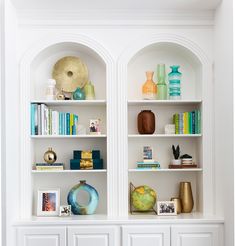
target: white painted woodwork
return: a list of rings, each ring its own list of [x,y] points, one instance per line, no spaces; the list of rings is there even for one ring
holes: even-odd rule
[[[20,227],[22,228],[17,228],[17,246],[67,246],[66,239],[66,228],[64,227]]]
[[[170,246],[170,227],[168,226],[123,226],[122,229],[122,246],[140,246],[144,245],[153,246]]]
[[[117,228],[114,226],[108,226],[110,227],[104,226],[93,226],[87,227],[80,226],[76,227],[68,227],[68,246],[118,246],[117,241],[118,240],[117,236]]]
[[[182,225],[178,225],[180,226],[172,226],[171,229],[171,246],[199,246],[197,245],[204,246],[219,246],[223,244],[223,237],[221,233],[220,234],[220,229],[219,225],[186,225],[188,226]]]

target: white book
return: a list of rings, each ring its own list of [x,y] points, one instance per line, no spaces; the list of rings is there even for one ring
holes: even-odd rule
[[[52,111],[52,135],[58,135],[59,133],[59,112],[57,111]]]
[[[45,128],[44,119],[45,117],[44,112],[45,108],[45,104],[41,104],[40,112],[41,118],[41,134],[44,135],[45,135]]]
[[[44,135],[49,135],[49,111],[47,106],[45,104],[44,111]]]

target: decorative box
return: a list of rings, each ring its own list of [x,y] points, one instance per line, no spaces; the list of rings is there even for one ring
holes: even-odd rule
[[[103,169],[103,159],[71,159],[70,162],[70,169],[73,170],[79,170],[96,169]]]
[[[100,159],[100,151],[98,150],[86,151],[78,150],[74,150],[73,158],[76,159]]]

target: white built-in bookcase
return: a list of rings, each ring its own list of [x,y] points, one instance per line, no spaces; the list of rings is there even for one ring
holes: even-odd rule
[[[173,35],[167,35],[162,34],[139,41],[127,49],[119,58],[116,64],[104,47],[91,40],[81,36],[63,36],[53,38],[34,46],[21,61],[21,126],[22,130],[21,143],[21,218],[27,218],[36,214],[36,197],[38,188],[61,188],[61,204],[66,204],[66,198],[70,188],[83,179],[96,188],[100,196],[100,202],[96,213],[111,216],[127,216],[129,212],[129,183],[132,182],[136,186],[146,184],[157,190],[158,200],[167,200],[178,195],[179,181],[191,181],[195,203],[194,212],[213,213],[213,181],[210,175],[213,171],[212,156],[212,129],[211,65],[200,49],[193,43]],[[45,102],[45,96],[46,80],[51,77],[52,67],[57,60],[68,55],[78,56],[88,65],[90,80],[95,84],[96,100],[90,101],[57,101]],[[87,126],[88,133],[89,119],[101,118],[102,136],[96,136],[85,135],[79,136],[30,136],[30,105],[33,101],[44,103],[56,110],[78,114],[80,123]],[[147,101],[141,99],[141,88],[146,79],[144,71],[151,70],[156,71],[157,63],[165,63],[168,74],[170,65],[178,64],[183,75],[182,80],[182,101]],[[172,122],[173,113],[195,110],[200,108],[202,116],[201,134],[193,135],[164,135],[164,126]],[[91,170],[75,171],[69,170],[69,162],[75,149],[101,149],[101,155],[104,160],[104,170]],[[195,162],[200,166],[196,169],[182,170],[169,170],[168,165],[172,157],[171,144],[180,145],[182,154],[186,153],[192,155]],[[65,163],[66,171],[46,172],[31,171],[35,162],[43,162],[43,153],[51,146],[57,153],[58,161]],[[137,114],[144,109],[151,109],[156,115],[156,132],[152,135],[139,135],[137,131]],[[154,156],[161,164],[161,170],[153,171],[135,170],[136,162],[142,159],[142,150],[144,145],[153,146]]]

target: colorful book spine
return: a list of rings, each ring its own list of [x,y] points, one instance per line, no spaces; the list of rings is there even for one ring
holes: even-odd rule
[[[73,135],[73,131],[74,119],[74,114],[71,113],[70,116],[70,135]]]
[[[178,134],[179,134],[179,114],[175,114],[175,133]]]
[[[183,134],[183,113],[179,113],[179,134]]]
[[[183,115],[183,134],[187,134],[187,119],[186,112],[184,112]]]
[[[195,124],[196,126],[195,121],[195,111],[193,111],[191,112],[192,122],[192,134],[195,134]]]
[[[31,104],[31,108],[30,106],[31,110],[31,135],[36,135],[35,132],[35,116],[34,118],[35,112],[34,113],[35,109],[35,104]]]
[[[199,111],[197,111],[198,117],[198,134],[202,133],[201,132],[201,112]]]
[[[66,135],[70,135],[70,114],[68,113],[66,113]]]

